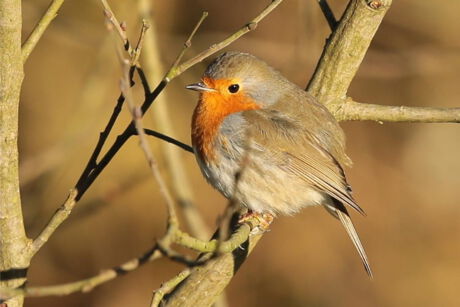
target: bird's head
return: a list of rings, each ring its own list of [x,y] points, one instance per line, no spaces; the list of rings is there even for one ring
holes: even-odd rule
[[[207,68],[202,78],[201,82],[189,85],[185,88],[200,92],[200,102],[213,109],[227,113],[231,113],[240,111],[264,108],[269,106],[276,102],[281,94],[280,88],[281,75],[263,61],[250,54],[237,52],[226,52],[214,60]]]

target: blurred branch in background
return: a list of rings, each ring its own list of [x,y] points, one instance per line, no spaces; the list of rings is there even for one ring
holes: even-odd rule
[[[161,142],[161,147],[166,164],[167,169],[171,176],[171,184],[180,209],[180,213],[182,213],[187,227],[193,236],[204,240],[209,238],[211,233],[204,221],[194,202],[192,188],[186,172],[185,166],[180,152],[165,142]],[[150,25],[150,29],[146,36],[142,64],[149,84],[155,84],[159,82],[164,73],[164,68],[160,56],[160,50],[158,42],[156,24],[151,15],[152,11],[152,1],[146,0],[138,0],[138,8],[140,17],[148,21]],[[177,135],[173,128],[175,124],[170,114],[171,105],[166,92],[157,98],[155,111],[151,113],[157,128],[174,137]],[[191,39],[208,14],[205,12],[197,24],[184,44],[183,52],[191,46]],[[173,65],[177,65],[179,56]]]
[[[131,65],[137,62],[137,58],[140,54],[142,46],[143,39],[145,32],[148,28],[148,24],[144,21],[143,22],[142,31],[139,40],[139,42],[136,48],[131,54],[131,58],[126,60],[123,56],[121,51],[119,54],[123,75],[121,79],[120,86],[122,94],[125,98],[129,111],[131,114],[139,140],[139,144],[143,152],[148,163],[153,176],[160,189],[160,192],[167,205],[168,217],[168,227],[177,227],[179,223],[175,209],[174,201],[170,192],[161,174],[148,142],[146,138],[146,134],[143,127],[142,118],[143,115],[140,107],[136,106],[133,100],[131,89],[132,77],[130,73]]]

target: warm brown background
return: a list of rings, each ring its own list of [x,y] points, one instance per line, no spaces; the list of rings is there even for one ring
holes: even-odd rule
[[[355,162],[348,175],[358,201],[368,214],[366,218],[353,215],[375,273],[375,281],[368,280],[352,245],[340,225],[321,208],[310,208],[295,217],[279,218],[234,279],[227,290],[230,306],[460,306],[460,209],[458,195],[460,184],[460,126],[453,124],[381,124],[370,122],[343,123],[348,137],[348,152]],[[58,16],[26,64],[26,76],[22,93],[20,127],[21,170],[24,211],[29,235],[34,236],[64,199],[82,170],[119,94],[118,84],[120,73],[113,42],[108,38],[99,2],[87,1],[66,1]],[[132,139],[84,197],[71,216],[34,260],[29,271],[30,285],[49,285],[84,278],[136,256],[151,246],[155,237],[162,236],[165,224],[165,206],[136,142]],[[460,37],[458,33],[460,4],[458,0],[431,1],[395,0],[380,29],[349,92],[357,101],[393,105],[452,107],[460,105]],[[308,82],[329,31],[315,0],[291,0],[284,3],[259,25],[257,30],[232,45],[231,49],[252,52],[281,70],[285,76],[303,87]],[[269,1],[200,1],[155,1],[154,17],[160,34],[161,56],[165,64],[171,63],[202,10],[208,10],[210,15],[196,37],[189,56],[226,36],[258,13]],[[148,306],[152,290],[179,271],[180,266],[161,259],[86,294],[74,294],[67,297],[28,299],[28,306]],[[175,135],[188,144],[190,117],[197,97],[183,88],[185,84],[197,81],[205,66],[201,64],[174,81],[165,92],[174,117]],[[183,158],[187,165],[184,175],[192,180],[197,203],[210,227],[214,227],[216,218],[225,206],[225,200],[203,181],[192,155],[184,152]],[[132,38],[136,37],[139,25],[135,0],[112,0],[112,5],[120,20],[127,20]],[[46,7],[48,0],[24,1],[24,34],[28,33]],[[346,1],[331,1],[337,16],[343,11]],[[153,127],[151,116],[147,114],[146,126]],[[152,146],[158,147],[158,140],[151,139]],[[129,117],[125,111],[122,121],[127,122]]]

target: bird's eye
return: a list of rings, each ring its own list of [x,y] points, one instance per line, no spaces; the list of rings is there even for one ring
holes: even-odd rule
[[[237,84],[233,84],[229,86],[228,89],[230,93],[236,93],[239,89],[239,85]]]

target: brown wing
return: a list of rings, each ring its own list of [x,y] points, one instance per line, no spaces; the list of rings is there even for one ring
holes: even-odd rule
[[[264,155],[266,160],[271,161],[285,170],[292,173],[306,181],[306,183],[327,194],[339,201],[350,206],[359,212],[364,215],[364,211],[357,205],[350,193],[350,188],[346,181],[342,167],[340,165],[334,157],[321,147],[313,140],[314,136],[304,129],[301,123],[297,122],[286,116],[276,112],[267,110],[259,110],[255,111],[250,111],[245,114],[246,119],[251,123],[250,127],[259,131],[249,132],[253,141],[261,150],[260,154]]]
[[[358,252],[367,273],[372,279],[372,272],[366,254],[344,204],[348,205],[364,215],[364,212],[356,203],[351,195],[351,191],[346,181],[343,170],[339,162],[326,150],[320,146],[310,131],[306,130],[303,125],[290,118],[279,113],[265,110],[257,110],[250,113],[245,116],[251,123],[250,127],[257,130],[249,131],[252,146],[257,146],[258,154],[264,155],[264,160],[268,163],[272,163],[301,178],[308,184],[332,197],[333,203],[323,205],[334,217],[340,220]],[[332,148],[338,148],[333,143]]]

